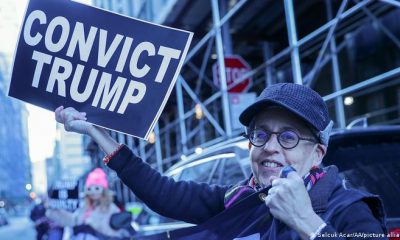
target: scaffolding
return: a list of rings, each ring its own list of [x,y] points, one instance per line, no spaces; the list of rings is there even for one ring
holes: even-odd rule
[[[195,148],[205,148],[237,136],[244,130],[233,127],[229,96],[229,90],[249,78],[254,79],[249,90],[258,93],[266,86],[279,82],[289,81],[310,86],[321,94],[327,103],[336,128],[345,128],[347,124],[359,118],[378,118],[371,123],[378,124],[399,124],[400,78],[400,68],[396,62],[400,60],[400,26],[391,23],[400,15],[400,2],[393,0],[296,1],[292,0],[273,1],[241,0],[236,1],[220,0],[210,0],[203,9],[199,9],[209,21],[200,29],[188,27],[184,30],[195,31],[196,38],[187,56],[184,66],[175,86],[175,91],[154,130],[153,136],[155,141],[150,143],[118,133],[112,133],[118,141],[126,144],[139,156],[162,172],[174,163],[195,152]],[[274,41],[274,36],[267,37],[251,46],[246,46],[247,42],[251,42],[252,34],[247,39],[245,34],[251,31],[242,27],[237,29],[233,28],[243,20],[260,17],[259,21],[266,21],[267,13],[250,16],[251,10],[260,6],[280,21],[272,26],[276,28],[283,25],[286,33],[276,30],[279,39],[285,41]],[[379,44],[382,44],[394,61],[378,70],[370,72],[367,63],[364,71],[358,64],[357,55],[363,54],[362,50],[374,46],[376,37]],[[245,74],[232,85],[227,86],[224,57],[232,54],[236,54],[251,58],[253,69]],[[173,1],[175,6],[167,15],[172,19],[178,19],[183,12],[189,12],[208,1]],[[303,30],[308,22],[298,19],[311,11],[320,11],[319,25],[311,29]],[[359,98],[372,106],[353,108],[344,104],[344,97]],[[221,88],[215,86],[211,77],[211,63],[218,62]],[[397,92],[390,101],[383,101],[388,90]],[[371,39],[362,39],[365,34],[370,34]],[[239,36],[246,40],[241,45]],[[169,25],[168,17],[162,23]],[[196,117],[200,109],[201,117]],[[245,32],[241,37],[239,31]],[[231,38],[235,31],[235,39]],[[368,46],[363,49],[362,44]]]

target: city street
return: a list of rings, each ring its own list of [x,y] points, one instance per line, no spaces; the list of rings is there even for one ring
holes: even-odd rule
[[[400,0],[303,0],[248,1],[241,0],[0,0],[0,240],[60,240],[125,239],[156,240],[285,239],[347,238],[400,240]]]
[[[9,218],[10,223],[8,225],[2,226],[0,228],[0,240],[34,240],[35,238],[35,230],[32,223],[29,219],[28,217],[13,217]]]

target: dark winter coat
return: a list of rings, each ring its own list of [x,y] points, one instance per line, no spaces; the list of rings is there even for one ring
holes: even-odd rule
[[[225,213],[224,201],[225,193],[233,186],[220,186],[188,181],[178,181],[162,175],[132,153],[125,145],[109,162],[108,166],[115,171],[124,183],[142,200],[151,208],[158,213],[167,217],[191,223],[207,225],[206,221],[213,221],[212,217]],[[340,234],[367,233],[384,234],[386,230],[385,223],[385,216],[382,203],[379,197],[353,189],[347,189],[338,175],[338,170],[334,165],[326,168],[327,174],[318,181],[309,192],[313,209],[327,224],[322,234],[329,234],[329,239],[344,239]],[[262,229],[261,239],[300,239],[296,232],[272,217]],[[260,213],[268,213],[267,207],[250,196],[247,202],[254,201],[252,213],[247,214],[246,224],[254,225],[252,221],[260,221]],[[241,237],[255,230],[242,225],[240,229],[248,229],[247,233],[240,230],[235,236]],[[370,239],[378,239],[372,235]],[[325,237],[321,234],[320,239]],[[265,188],[262,192],[266,192]]]

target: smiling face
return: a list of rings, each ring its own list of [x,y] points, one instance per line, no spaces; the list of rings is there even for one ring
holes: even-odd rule
[[[304,176],[314,166],[318,166],[321,162],[327,148],[323,145],[304,140],[300,140],[297,146],[292,149],[285,149],[279,144],[276,133],[272,135],[265,145],[259,147],[251,146],[250,152],[252,172],[257,181],[262,187],[266,187],[270,185],[269,178],[272,176],[279,176],[280,171],[284,166],[289,165],[296,169],[300,176]],[[290,130],[296,132],[301,138],[313,138],[311,131],[301,119],[294,114],[282,108],[276,107],[271,107],[256,115],[252,127],[254,129],[261,129],[272,132],[282,132],[286,130]]]

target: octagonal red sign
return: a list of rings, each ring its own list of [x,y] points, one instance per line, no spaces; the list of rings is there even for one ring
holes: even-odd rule
[[[245,79],[233,87],[229,88],[241,79],[243,75],[250,71],[251,69],[248,63],[238,55],[234,55],[232,56],[225,56],[225,65],[227,82],[228,88],[228,92],[233,93],[242,93],[247,91],[252,83],[252,78],[250,77]],[[213,81],[216,86],[220,87],[220,82],[219,65],[217,61],[213,66]]]

